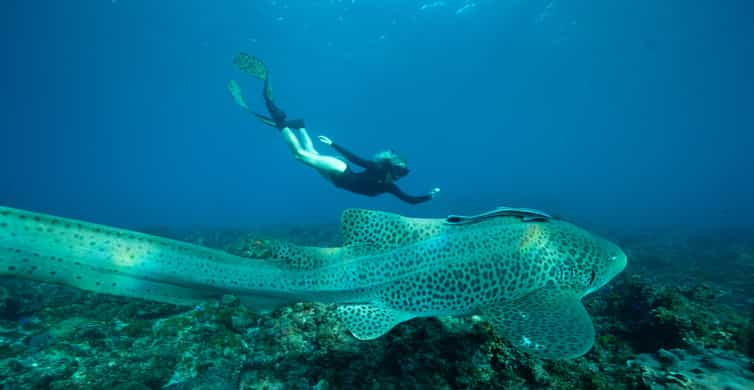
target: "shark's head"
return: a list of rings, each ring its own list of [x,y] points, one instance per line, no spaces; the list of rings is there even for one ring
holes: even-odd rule
[[[585,289],[582,296],[587,295],[602,287],[624,270],[627,264],[627,256],[616,244],[604,239],[595,237],[601,244],[598,250],[596,250],[591,258],[592,265],[588,281],[585,286]]]
[[[571,226],[555,236],[556,257],[560,259],[557,263],[554,274],[557,284],[573,289],[581,298],[597,290],[606,284],[624,269],[627,263],[627,256],[618,246],[607,240],[575,227]]]

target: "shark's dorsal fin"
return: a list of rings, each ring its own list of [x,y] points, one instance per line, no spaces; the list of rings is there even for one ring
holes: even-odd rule
[[[389,250],[396,247],[408,245],[428,239],[444,231],[448,227],[443,224],[443,220],[438,219],[409,218],[397,214],[363,209],[346,209],[343,213],[341,219],[341,227],[345,246],[352,248],[369,248],[370,252]]]

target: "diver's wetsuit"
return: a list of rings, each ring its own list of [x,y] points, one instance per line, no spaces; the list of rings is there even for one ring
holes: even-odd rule
[[[362,172],[355,172],[348,167],[345,171],[339,174],[332,174],[331,179],[336,186],[352,192],[369,196],[374,196],[385,193],[390,193],[402,200],[411,204],[416,204],[428,201],[432,199],[431,195],[415,196],[409,195],[405,193],[393,182],[385,181],[391,167],[379,164],[373,161],[361,158],[339,145],[334,143],[330,145],[348,160],[353,163],[364,168]]]

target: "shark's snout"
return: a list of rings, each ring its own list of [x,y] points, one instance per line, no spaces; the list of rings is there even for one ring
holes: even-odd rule
[[[627,256],[621,248],[611,242],[608,242],[606,254],[607,258],[603,266],[601,281],[599,284],[600,287],[607,283],[624,270],[627,264]]]
[[[611,279],[624,270],[627,264],[627,256],[624,251],[617,246],[618,245],[613,245],[614,248],[610,251],[612,252],[610,259],[611,261],[611,265],[610,269],[614,272],[610,275],[609,279]]]

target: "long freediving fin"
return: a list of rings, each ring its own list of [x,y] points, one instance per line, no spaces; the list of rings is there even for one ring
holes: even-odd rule
[[[227,88],[237,105],[248,111],[255,116],[257,120],[266,125],[277,128],[277,126],[273,119],[264,115],[250,110],[243,96],[241,88],[235,80],[228,80]]]
[[[259,59],[246,53],[241,52],[234,57],[233,63],[243,72],[261,80],[266,80],[268,76],[267,68],[265,64]]]
[[[272,127],[277,128],[277,125],[273,119],[264,115],[258,113],[252,112],[253,115],[262,123],[268,126]]]
[[[239,70],[251,76],[264,81],[264,87],[263,92],[266,100],[272,100],[273,98],[272,88],[269,79],[269,73],[266,66],[263,61],[256,57],[250,55],[246,53],[241,52],[234,57],[233,63],[237,66]]]
[[[227,88],[237,105],[249,111],[249,108],[245,101],[243,97],[242,92],[240,87],[236,81],[231,79],[227,84]]]

